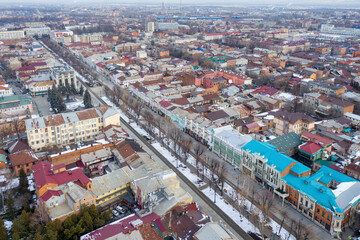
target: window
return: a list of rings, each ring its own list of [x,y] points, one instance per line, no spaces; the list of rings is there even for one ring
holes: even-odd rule
[[[322,217],[326,216],[325,215],[325,212],[323,210],[322,212]]]

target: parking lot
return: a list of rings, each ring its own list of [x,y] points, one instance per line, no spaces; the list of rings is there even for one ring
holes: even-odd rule
[[[53,114],[50,111],[49,103],[47,100],[47,95],[43,95],[45,96],[37,96],[33,97],[33,102],[34,114],[38,114],[40,116],[45,116]]]

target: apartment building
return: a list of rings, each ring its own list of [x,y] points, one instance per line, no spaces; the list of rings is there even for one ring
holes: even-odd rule
[[[16,39],[20,39],[25,37],[24,32],[24,30],[18,30],[14,31],[1,31],[0,34],[0,40],[7,40]]]
[[[274,117],[274,122],[275,132],[277,135],[281,135],[286,134],[290,132],[294,132],[299,135],[305,132],[309,132],[313,130],[315,127],[315,119],[303,113],[298,112],[294,113],[292,113],[285,111],[280,111],[276,112],[271,113]]]
[[[352,113],[354,109],[354,104],[349,102],[342,99],[337,98],[320,94],[321,93],[305,93],[304,96],[303,107],[305,111],[311,114],[316,114],[320,117],[338,117],[343,116],[347,113]]]
[[[355,114],[351,113],[345,113],[344,116],[346,119],[350,120],[352,124],[356,125],[360,125],[360,115]]]
[[[60,65],[59,66],[55,66],[51,69],[51,73],[52,79],[57,87],[60,86],[64,86],[69,85],[70,87],[73,83],[75,87],[77,89],[79,89],[80,85],[79,81],[77,80],[75,72],[73,68],[68,66]]]
[[[55,145],[59,146],[63,146],[81,141],[87,141],[92,140],[99,134],[100,134],[103,128],[110,125],[120,125],[120,114],[112,108],[108,106],[101,106],[97,108],[87,109],[82,111],[65,113],[41,117],[32,119],[28,119],[25,121],[27,137],[28,138],[29,146],[36,151],[40,151],[42,148]]]

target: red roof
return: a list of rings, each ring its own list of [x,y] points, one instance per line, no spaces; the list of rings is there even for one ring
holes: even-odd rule
[[[34,62],[36,63],[32,63],[28,66],[35,66],[33,67],[38,66],[45,66],[48,64],[45,62]]]
[[[46,202],[48,200],[53,196],[60,196],[62,195],[62,191],[61,190],[55,191],[57,190],[48,190],[45,194],[40,197],[40,199],[42,202]]]
[[[172,105],[170,102],[166,101],[160,101],[159,103],[162,107],[166,108]]]
[[[134,230],[136,228],[130,224],[131,222],[139,219],[145,224],[160,218],[156,213],[152,213],[142,218],[141,218],[135,214],[131,216],[124,218],[93,231],[83,236],[82,237],[83,240],[98,240],[107,239],[121,233],[125,234],[130,232]]]
[[[187,105],[191,103],[185,98],[179,98],[177,99],[170,100],[174,103],[180,105]]]
[[[39,162],[32,167],[34,174],[34,180],[37,187],[39,189],[43,186],[48,183],[54,183],[58,185],[58,186],[62,185],[66,183],[80,181],[77,183],[81,183],[83,187],[87,185],[90,181],[90,180],[83,172],[80,168],[72,170],[63,171],[55,174],[53,173],[52,164],[49,162],[45,162],[41,161],[43,162]]]
[[[309,138],[310,140],[311,141],[315,143],[322,143],[326,146],[333,143],[334,141],[331,140],[331,139],[324,137],[311,133],[308,132],[306,133],[301,134],[305,137]]]
[[[265,95],[269,95],[271,96],[277,93],[278,91],[277,89],[270,87],[266,86],[262,86],[257,88],[251,93],[253,94],[257,94],[259,93]]]
[[[248,129],[253,129],[259,127],[259,124],[255,122],[251,123],[244,126]]]
[[[17,71],[22,71],[35,70],[34,66],[30,65],[28,66],[21,67],[17,69],[15,70]]]
[[[323,147],[318,144],[312,142],[308,142],[303,145],[299,146],[299,149],[302,151],[307,153],[311,155],[315,154],[317,152],[322,149],[322,148]]]

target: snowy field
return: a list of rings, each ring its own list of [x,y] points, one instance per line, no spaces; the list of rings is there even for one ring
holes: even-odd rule
[[[65,102],[66,108],[67,110],[71,110],[73,111],[80,107],[85,107],[83,101],[82,101],[78,99],[74,99],[74,101],[72,102]]]

